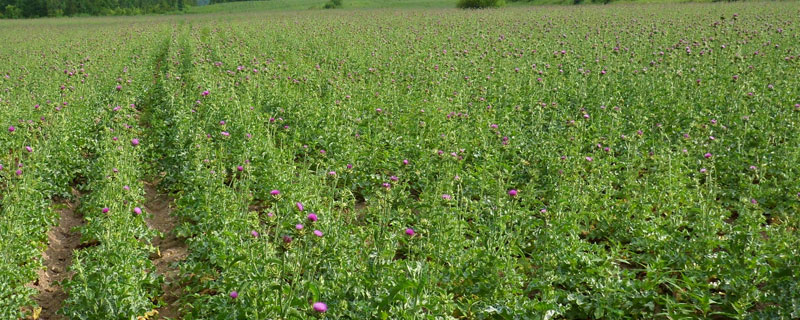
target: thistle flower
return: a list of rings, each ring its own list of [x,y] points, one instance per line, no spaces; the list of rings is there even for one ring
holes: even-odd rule
[[[31,146],[26,146],[25,148],[27,152],[31,153],[33,150]]]
[[[707,159],[712,157],[712,154],[710,153],[705,153],[704,155],[705,159],[706,157]]]
[[[270,194],[273,196],[278,196],[280,193],[280,191],[276,189],[272,190],[271,190]]]
[[[301,202],[297,202],[296,205],[298,209],[298,210],[302,212],[304,209],[304,207],[302,203]]]
[[[295,228],[298,230],[301,230],[305,227],[301,224],[296,224]]]
[[[8,131],[10,132],[14,132],[16,129],[13,125],[11,126],[9,126]]]
[[[409,236],[413,236],[415,235],[415,231],[411,228],[407,228],[405,231],[405,234]]]
[[[314,229],[313,234],[318,237],[322,237],[323,235],[323,233],[319,230],[315,230]]]
[[[250,234],[255,238],[258,238],[259,237],[259,233],[257,232],[258,231],[252,230]]]
[[[512,197],[516,197],[518,195],[518,191],[516,189],[512,189],[508,191],[508,195]]]
[[[239,298],[237,297],[239,296],[237,291],[233,291],[228,295],[233,299]]]
[[[102,210],[102,214],[103,212],[104,214],[109,212],[110,209],[108,207],[104,207]]]
[[[404,165],[408,165],[409,163],[410,162],[406,159],[405,158],[402,162]]]
[[[307,219],[313,222],[319,221],[318,220],[318,218],[316,214],[312,213],[310,213],[307,217]]]
[[[238,167],[237,165],[237,171],[241,171],[239,172],[243,171],[244,167],[243,169],[243,166],[239,165]]]
[[[135,207],[133,210],[133,212],[137,215],[141,215],[142,213],[142,209],[139,207]]]
[[[139,139],[135,138],[131,140],[131,144],[132,146],[136,146],[139,145],[140,141],[139,143]]]
[[[447,194],[444,194],[441,196],[443,200],[451,200],[451,195]]]
[[[326,312],[328,309],[327,305],[325,303],[321,302],[315,302],[314,304],[313,302],[312,308],[316,311],[322,313]]]

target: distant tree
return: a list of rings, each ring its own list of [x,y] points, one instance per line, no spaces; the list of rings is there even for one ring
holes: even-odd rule
[[[505,5],[505,0],[459,0],[457,4],[458,8],[469,9],[486,8],[497,7],[501,7]]]

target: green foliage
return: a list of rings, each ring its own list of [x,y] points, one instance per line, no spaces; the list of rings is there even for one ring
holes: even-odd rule
[[[797,31],[792,24],[800,3],[718,4],[525,8],[494,10],[372,10],[283,12],[263,14],[3,21],[0,39],[0,121],[0,292],[0,318],[30,318],[35,290],[31,288],[56,214],[50,203],[81,189],[82,242],[70,269],[74,274],[63,286],[69,294],[62,313],[73,319],[132,319],[164,305],[163,275],[150,260],[156,231],[131,209],[144,206],[143,181],[156,177],[177,200],[172,207],[190,254],[178,265],[181,319],[591,319],[730,318],[794,319],[800,311],[800,185],[800,148],[800,98]],[[312,308],[315,301],[328,303],[325,315]]]
[[[486,8],[490,8],[501,7],[505,5],[505,0],[459,0],[457,4],[459,8],[471,9]]]
[[[330,9],[339,8],[342,6],[343,2],[342,0],[329,0],[324,6],[323,8],[326,9]]]

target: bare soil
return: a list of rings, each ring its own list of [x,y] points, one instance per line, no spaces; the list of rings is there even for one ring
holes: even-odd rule
[[[165,305],[157,309],[159,319],[180,319],[179,308],[177,302],[182,290],[179,283],[180,275],[177,263],[184,260],[188,254],[187,247],[183,240],[175,236],[173,230],[178,225],[178,220],[170,214],[173,209],[174,199],[167,195],[158,192],[157,183],[144,183],[146,203],[145,201],[145,211],[152,215],[147,221],[148,226],[162,233],[164,237],[156,237],[153,241],[153,245],[157,248],[157,252],[151,258],[156,267],[157,273],[165,276],[165,282],[163,286],[164,294],[162,298]]]
[[[62,206],[58,211],[60,216],[58,226],[54,227],[47,233],[48,239],[48,246],[43,255],[45,270],[38,270],[38,279],[29,285],[40,292],[34,299],[41,309],[37,319],[65,319],[56,313],[61,307],[67,296],[59,284],[72,276],[72,272],[68,272],[67,268],[71,265],[74,250],[78,249],[80,244],[80,234],[77,230],[73,231],[74,228],[85,224],[83,217],[76,213],[81,194],[73,188],[72,193],[76,201],[59,201],[55,204]]]

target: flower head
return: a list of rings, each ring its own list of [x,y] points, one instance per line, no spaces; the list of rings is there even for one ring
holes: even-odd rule
[[[239,298],[238,297],[238,293],[237,291],[233,291],[228,295],[233,299]]]
[[[134,146],[140,145],[138,144],[140,143],[139,139],[135,138],[134,137],[131,141],[131,145]]]
[[[518,191],[516,189],[512,189],[508,191],[508,195],[512,197],[516,197],[518,195]]]
[[[271,190],[270,194],[274,196],[276,196],[280,194],[280,191],[276,189],[272,190]]]
[[[298,209],[298,210],[302,212],[304,209],[304,207],[302,203],[301,202],[297,202],[296,205]]]
[[[321,302],[315,302],[314,304],[313,302],[312,308],[316,311],[322,313],[327,311],[328,309],[327,305],[325,303]]]
[[[322,237],[323,235],[323,233],[319,230],[315,230],[314,229],[313,234],[318,237]]]
[[[307,219],[313,222],[319,221],[318,220],[318,218],[316,214],[312,213],[310,213],[307,217]]]
[[[142,213],[142,209],[139,207],[135,207],[133,210],[133,212],[137,215],[141,215]]]
[[[409,236],[413,236],[415,235],[415,231],[411,228],[407,228],[405,231],[405,234]]]

